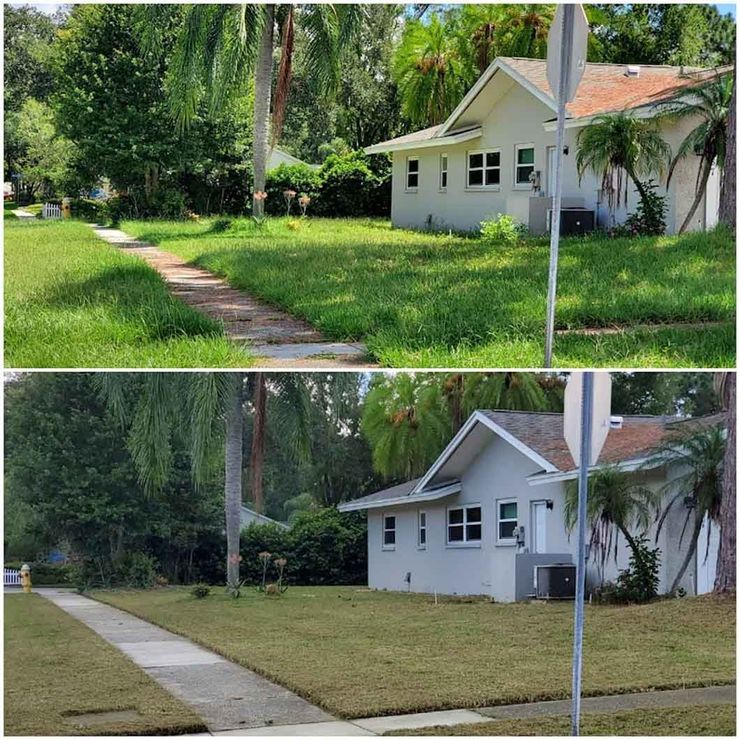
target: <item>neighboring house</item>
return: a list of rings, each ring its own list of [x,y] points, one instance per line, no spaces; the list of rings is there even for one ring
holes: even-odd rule
[[[392,223],[400,227],[476,230],[480,222],[499,213],[509,214],[528,226],[533,234],[548,232],[553,182],[554,152],[557,108],[548,86],[545,60],[499,57],[489,66],[445,123],[371,146],[366,153],[393,153]],[[579,182],[576,166],[577,134],[599,114],[629,110],[639,117],[654,117],[656,103],[670,100],[685,89],[732,70],[729,66],[714,71],[665,66],[639,66],[612,64],[587,64],[577,95],[567,107],[563,191],[563,208],[584,208],[594,213],[596,226],[604,228],[622,222],[640,199],[630,182],[628,207],[609,209],[600,176],[588,171]],[[667,228],[669,233],[677,232],[693,200],[699,157],[691,156],[678,165],[667,194]],[[696,231],[716,225],[719,201],[719,173],[711,175],[704,204],[699,207],[689,227]],[[674,152],[697,121],[663,121],[661,125],[664,138]]]
[[[252,523],[263,524],[274,524],[284,529],[289,529],[288,525],[261,514],[243,505],[241,507],[240,514],[241,528],[243,529]]]
[[[338,506],[341,511],[368,511],[368,586],[375,589],[451,594],[484,594],[503,602],[528,599],[534,592],[535,566],[574,562],[577,536],[566,531],[564,512],[566,483],[578,475],[563,435],[563,414],[481,410],[474,412],[423,477]],[[645,416],[613,417],[598,465],[614,465],[635,475],[639,483],[658,489],[679,474],[675,465],[648,464],[649,455],[671,431],[688,424],[721,424],[722,415],[692,420]],[[660,549],[660,592],[668,590],[685,556],[690,534],[679,543],[687,511],[684,505],[673,506],[656,544]],[[690,594],[712,590],[719,527],[711,527],[710,558],[704,558],[709,528],[705,525],[696,555],[681,584]],[[601,560],[596,551],[590,554],[587,578],[589,588],[612,579],[629,564],[629,551],[620,534],[616,564],[610,554],[601,573]],[[647,533],[654,548],[655,524]]]
[[[267,170],[268,172],[283,164],[291,166],[294,165],[305,165],[316,170],[320,165],[310,164],[278,148],[273,148],[270,152],[268,158]]]

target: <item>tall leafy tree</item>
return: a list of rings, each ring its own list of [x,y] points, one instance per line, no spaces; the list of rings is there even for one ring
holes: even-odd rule
[[[657,121],[640,119],[626,112],[596,116],[593,122],[580,131],[577,138],[577,152],[576,163],[580,178],[589,169],[602,178],[602,189],[607,192],[610,206],[621,205],[622,198],[627,204],[629,181],[633,182],[643,203],[647,198],[646,179],[653,173],[662,173],[668,164],[671,154],[670,147],[662,138]]]
[[[727,137],[725,163],[722,173],[720,196],[719,221],[735,231],[736,226],[736,211],[737,207],[736,188],[736,137],[737,131],[736,104],[736,74],[733,74],[732,96],[730,102],[727,123]]]
[[[697,124],[687,135],[681,143],[671,163],[668,175],[669,182],[679,162],[688,157],[699,156],[696,183],[696,195],[679,230],[679,234],[685,231],[706,193],[707,183],[712,170],[715,166],[724,171],[727,151],[728,135],[728,123],[733,92],[733,75],[718,76],[709,84],[684,91],[676,100],[662,107],[664,114],[679,120],[699,120]]]
[[[624,372],[612,374],[612,409],[617,414],[633,414],[699,416],[711,414],[719,410],[719,400],[714,389],[711,376],[705,372]]]
[[[270,148],[280,139],[292,73],[295,31],[296,24],[300,24],[307,39],[304,51],[317,88],[334,92],[338,83],[341,53],[351,42],[363,14],[363,5],[308,4],[299,6],[242,4],[236,5],[195,4],[173,11],[182,14],[175,50],[168,70],[170,98],[176,117],[182,128],[187,127],[195,116],[204,96],[212,110],[216,110],[235,93],[243,92],[249,79],[253,87],[253,163],[255,192],[264,191],[267,160]],[[158,40],[157,30],[171,17],[165,8],[147,8],[142,31],[146,48],[155,48]],[[280,54],[273,96],[274,54],[279,46]],[[260,198],[253,198],[254,214],[262,214],[263,203]]]

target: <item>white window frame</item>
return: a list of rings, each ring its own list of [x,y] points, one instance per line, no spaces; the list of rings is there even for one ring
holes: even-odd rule
[[[496,499],[496,540],[498,545],[505,545],[507,546],[516,545],[517,541],[516,536],[505,538],[500,537],[500,523],[516,522],[516,527],[519,526],[519,503],[517,498]],[[508,518],[501,518],[501,506],[505,504],[510,504],[512,503],[516,504],[517,508],[517,514],[516,519]]]
[[[466,157],[465,180],[466,190],[475,191],[485,190],[490,191],[500,191],[501,187],[501,172],[502,154],[500,148],[492,148],[483,150],[470,150],[466,152]],[[483,180],[481,185],[470,185],[470,174],[471,170],[470,161],[471,156],[478,154],[483,155],[483,162],[482,167],[475,167],[471,169],[477,171],[481,171],[483,175]],[[487,185],[485,183],[487,170],[494,170],[498,170],[499,176],[499,183]],[[492,167],[486,167],[487,154],[497,153],[499,156],[499,162],[498,166]]]
[[[440,163],[439,188],[440,192],[446,192],[448,186],[449,176],[448,172],[449,162],[448,154],[444,151],[440,156],[439,165]]]
[[[427,512],[424,510],[419,510],[417,514],[417,547],[421,550],[426,549],[428,528],[427,519]],[[423,543],[422,540],[422,531],[423,533]],[[423,518],[423,524],[421,523]]]
[[[447,507],[445,524],[446,544],[448,548],[465,547],[480,547],[483,539],[483,509],[480,503],[472,503]],[[449,530],[450,526],[462,526],[463,540],[449,540]],[[467,528],[471,525],[479,525],[481,529],[481,535],[479,539],[468,539],[467,534]],[[463,510],[463,522],[451,525],[449,520],[451,511]],[[480,509],[480,521],[468,522],[468,509]]]
[[[396,514],[383,514],[382,519],[382,531],[381,544],[383,550],[395,550],[396,546],[397,528],[398,522]],[[386,533],[391,531],[393,532],[393,544],[386,544]],[[393,518],[394,521],[392,529],[387,527],[386,522],[387,518]]]
[[[526,190],[531,189],[531,184],[528,180],[526,183],[519,183],[517,177],[519,167],[532,167],[532,171],[536,172],[536,161],[537,157],[535,144],[531,143],[515,144],[514,162],[513,185],[514,189]],[[518,155],[520,150],[532,149],[533,155],[533,161],[531,165],[520,165],[518,162]]]
[[[418,187],[420,175],[420,162],[419,157],[406,157],[405,188],[407,192],[418,192]],[[416,186],[409,186],[409,176],[412,174],[416,174],[417,184]],[[417,164],[416,172],[411,174],[410,169],[410,162],[416,162]]]

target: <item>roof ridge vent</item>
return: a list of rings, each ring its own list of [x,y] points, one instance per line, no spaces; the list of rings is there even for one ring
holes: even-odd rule
[[[623,422],[624,420],[622,416],[611,415],[609,422],[609,429],[621,429],[623,426]]]
[[[639,65],[629,65],[629,63],[626,67],[625,76],[630,77],[640,77],[640,69],[641,69]]]

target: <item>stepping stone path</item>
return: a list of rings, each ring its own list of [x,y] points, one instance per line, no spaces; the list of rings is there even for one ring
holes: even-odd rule
[[[145,242],[139,241],[119,230],[93,225],[94,232],[108,243],[137,255],[157,270],[164,279],[172,294],[196,310],[223,324],[225,332],[230,339],[248,345],[251,352],[263,360],[257,361],[260,367],[330,366],[335,367],[370,367],[365,346],[359,343],[330,342],[310,324],[228,285],[226,281],[205,270],[189,264],[180,258]]]

